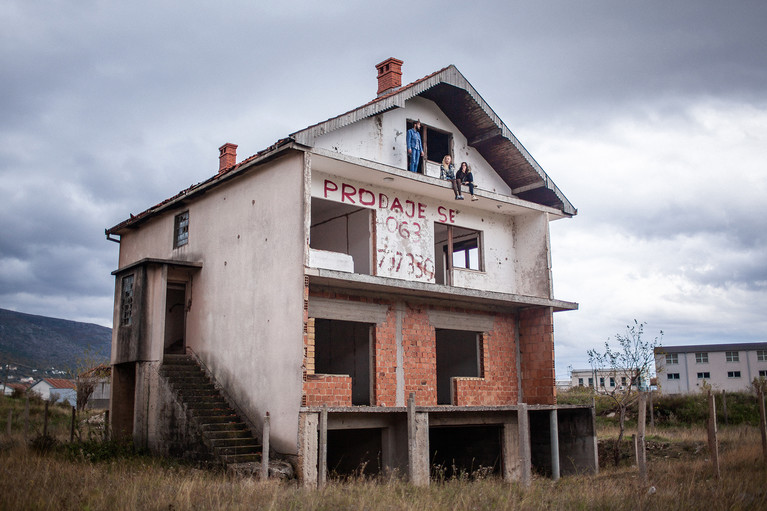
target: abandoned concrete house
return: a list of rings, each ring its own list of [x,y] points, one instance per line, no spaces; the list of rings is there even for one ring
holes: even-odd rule
[[[234,143],[221,146],[218,174],[105,231],[108,239],[119,242],[119,263],[115,275],[111,418],[113,432],[160,453],[208,455],[224,463],[251,463],[259,457],[264,428],[272,454],[290,461],[298,478],[310,487],[333,473],[397,471],[418,484],[428,484],[432,470],[489,470],[509,480],[528,480],[532,471],[549,476],[598,470],[592,408],[556,404],[554,365],[553,312],[575,310],[578,304],[553,298],[548,222],[574,216],[576,209],[454,65],[401,86],[401,61],[390,58],[378,65],[378,96],[363,106],[294,133],[239,163]],[[450,183],[439,179],[439,163],[445,154],[472,167],[479,201],[455,202]],[[425,152],[417,173],[409,172],[405,135],[418,119]]]

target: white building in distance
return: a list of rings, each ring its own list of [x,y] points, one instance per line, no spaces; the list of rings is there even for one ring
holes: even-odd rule
[[[713,390],[736,391],[747,391],[754,378],[763,377],[767,378],[767,342],[749,343],[673,346],[659,347],[655,349],[655,363],[659,386],[665,394],[676,394],[696,392],[702,389],[704,382],[711,384]]]

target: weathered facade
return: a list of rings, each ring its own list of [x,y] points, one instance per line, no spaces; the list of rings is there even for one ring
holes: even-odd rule
[[[553,297],[548,222],[573,216],[576,210],[463,76],[452,66],[403,87],[399,83],[401,61],[392,58],[378,65],[379,97],[364,106],[295,133],[250,158],[237,162],[234,144],[222,145],[219,174],[106,231],[109,238],[120,242],[114,310],[112,419],[114,431],[160,452],[183,448],[192,430],[159,369],[168,353],[193,352],[254,430],[260,429],[265,412],[270,412],[271,449],[292,459],[306,485],[323,479],[327,465],[340,472],[367,463],[367,469],[397,470],[424,484],[432,467],[464,459],[466,469],[487,466],[508,478],[527,478],[531,466],[547,474],[597,469],[591,409],[555,406],[553,312],[576,309],[577,305]],[[439,163],[445,153],[472,166],[479,201],[455,201],[449,184],[439,179]],[[427,157],[416,174],[407,171],[406,130],[420,119]],[[563,453],[570,465],[559,463]]]

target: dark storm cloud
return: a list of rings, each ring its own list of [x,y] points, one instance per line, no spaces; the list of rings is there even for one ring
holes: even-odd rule
[[[105,241],[103,230],[216,173],[218,145],[237,142],[241,158],[257,152],[283,136],[367,102],[375,95],[374,64],[391,55],[405,60],[403,81],[410,82],[447,65],[454,63],[524,143],[530,126],[549,126],[560,135],[570,133],[599,151],[598,140],[611,137],[616,147],[628,143],[607,128],[615,117],[659,116],[687,130],[683,117],[689,103],[708,97],[767,106],[767,5],[763,2],[636,2],[587,1],[438,3],[393,1],[388,4],[236,1],[225,4],[156,2],[36,2],[9,0],[0,7],[0,255],[0,307],[68,318],[95,318],[110,323],[118,245]],[[744,286],[757,291],[764,280],[765,229],[759,215],[739,203],[737,190],[722,200],[697,201],[667,195],[656,201],[651,191],[669,186],[661,175],[647,177],[647,189],[633,194],[638,169],[592,175],[585,168],[568,177],[568,163],[556,161],[556,148],[528,147],[581,212],[571,225],[588,233],[601,229],[630,234],[641,243],[714,237],[716,244],[689,243],[676,259],[637,261],[638,268],[672,268],[689,281],[719,289]],[[585,299],[580,317],[598,317],[586,291],[576,287],[570,299]],[[579,331],[557,339],[575,344]],[[699,191],[702,197],[721,192],[715,187]],[[629,144],[633,151],[650,152],[656,149]],[[606,325],[591,323],[584,330],[598,331]],[[594,185],[613,176],[607,189]],[[581,268],[598,259],[592,252]]]

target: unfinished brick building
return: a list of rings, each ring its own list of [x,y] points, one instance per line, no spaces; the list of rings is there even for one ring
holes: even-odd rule
[[[508,479],[528,479],[532,469],[548,475],[597,469],[592,410],[555,404],[553,312],[577,309],[577,304],[553,298],[548,222],[577,214],[573,206],[463,76],[453,65],[401,87],[401,60],[389,59],[378,65],[378,97],[363,106],[297,132],[239,163],[234,143],[221,146],[218,174],[105,231],[109,239],[120,242],[114,309],[112,423],[114,431],[158,452],[210,454],[226,463],[252,462],[257,451],[252,440],[233,441],[228,430],[246,430],[258,439],[269,411],[271,452],[290,459],[307,486],[325,479],[327,471],[397,471],[424,485],[433,469],[490,470]],[[449,182],[439,179],[439,163],[446,154],[473,167],[478,201],[455,201]],[[426,153],[416,173],[409,172],[405,133],[418,119]],[[199,405],[182,386],[190,365],[210,379],[213,389]]]

